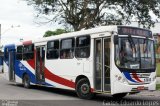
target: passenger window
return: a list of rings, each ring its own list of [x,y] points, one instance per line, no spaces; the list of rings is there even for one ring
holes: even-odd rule
[[[23,49],[23,59],[26,60],[33,59],[34,57],[34,45],[33,44],[31,45],[25,45]]]
[[[67,38],[69,39],[65,39],[61,40],[61,44],[60,57],[62,59],[70,59],[74,58],[74,51],[75,39],[73,38]]]
[[[90,36],[89,35],[87,36],[77,37],[76,40],[76,45],[75,54],[76,58],[88,58],[90,55]]]
[[[47,44],[47,59],[58,59],[59,57],[59,40],[54,40],[56,41],[49,41]]]
[[[17,48],[16,59],[18,60],[22,60],[23,54],[23,46],[18,46]]]

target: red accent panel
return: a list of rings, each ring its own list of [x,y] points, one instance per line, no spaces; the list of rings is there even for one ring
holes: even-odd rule
[[[34,55],[33,59],[31,59],[27,60],[27,62],[35,71],[35,62],[36,54],[36,50],[34,48]]]
[[[142,82],[144,81],[141,81],[138,77],[136,73],[132,73],[133,76],[137,81]]]
[[[58,76],[52,73],[46,68],[45,69],[45,77],[50,80],[58,83],[64,85],[75,89],[75,83],[71,81]]]
[[[34,70],[35,68],[35,60],[33,59],[29,59],[31,60],[27,60],[27,62]]]
[[[24,45],[28,45],[32,44],[32,40],[28,41],[24,41],[23,44]]]

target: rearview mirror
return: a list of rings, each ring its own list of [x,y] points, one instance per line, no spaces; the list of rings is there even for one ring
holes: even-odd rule
[[[114,44],[118,44],[118,35],[114,35]]]

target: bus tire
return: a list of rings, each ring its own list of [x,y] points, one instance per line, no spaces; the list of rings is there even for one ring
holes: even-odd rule
[[[118,93],[120,94],[116,94],[112,95],[115,99],[121,99],[127,95],[129,93]]]
[[[76,85],[76,92],[79,98],[84,99],[90,99],[95,95],[91,92],[91,88],[89,82],[87,78],[83,78],[79,80]]]
[[[26,88],[30,88],[30,79],[28,75],[26,73],[23,78],[23,86]]]

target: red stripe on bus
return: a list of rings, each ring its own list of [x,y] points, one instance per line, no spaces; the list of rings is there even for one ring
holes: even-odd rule
[[[133,76],[137,81],[142,82],[138,77],[136,73],[132,73]]]
[[[36,54],[36,50],[34,48],[34,55],[33,59],[31,59],[27,60],[27,62],[35,71],[35,62]]]
[[[74,88],[75,90],[75,83],[71,81],[58,76],[52,73],[46,68],[45,69],[45,77],[50,80],[57,83],[67,86],[71,88]]]
[[[71,81],[58,76],[52,73],[45,67],[44,72],[46,78],[54,82],[56,82],[63,85],[70,87],[75,89],[75,83]],[[27,62],[34,70],[35,68],[35,62],[36,54],[36,50],[34,50],[34,59],[27,60]]]
[[[27,62],[34,70],[35,68],[35,60],[33,59],[29,59],[31,60],[27,60]]]
[[[46,78],[54,82],[61,84],[65,86],[67,86],[71,88],[75,89],[75,83],[71,81],[64,78],[58,76],[52,73],[45,67],[44,72]],[[35,69],[35,60],[34,60],[36,57],[36,50],[34,50],[34,59],[28,60],[27,61],[28,64],[34,69]],[[91,92],[95,91],[93,90],[95,89],[91,88]]]

